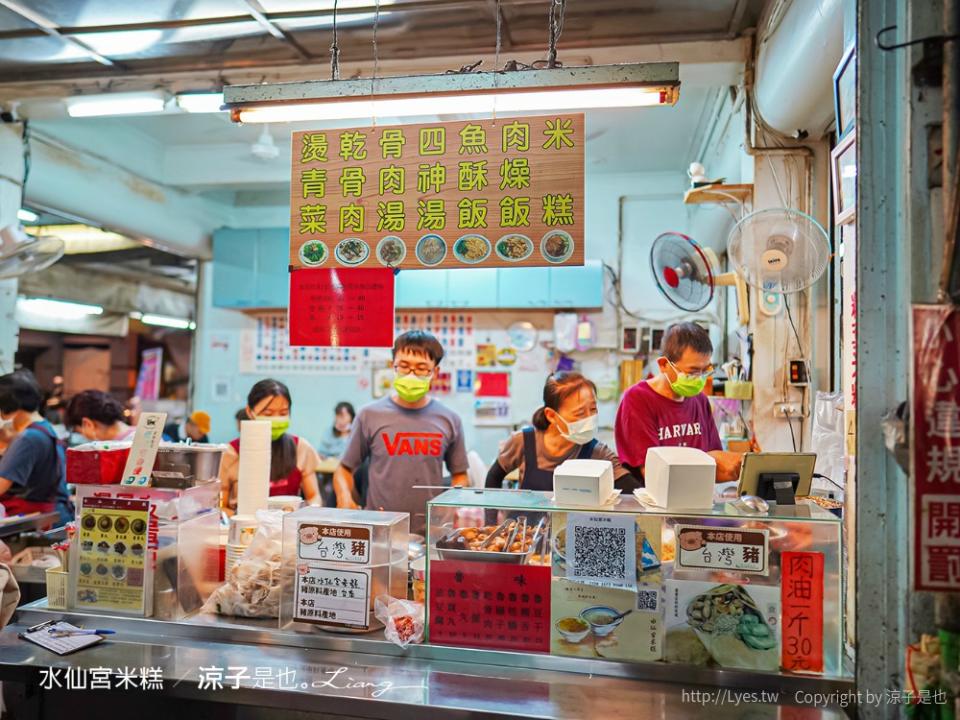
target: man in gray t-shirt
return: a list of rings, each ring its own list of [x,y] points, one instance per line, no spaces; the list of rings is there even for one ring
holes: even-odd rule
[[[414,490],[414,486],[439,486],[442,482],[444,462],[452,475],[452,485],[467,485],[467,461],[462,424],[458,415],[427,394],[443,355],[442,345],[429,333],[412,331],[397,337],[393,351],[395,376],[393,394],[361,409],[356,417],[347,449],[334,476],[334,485],[338,507],[355,508],[353,471],[369,458],[367,509],[405,512],[410,513],[411,532],[422,532],[426,524],[426,503],[438,491]]]

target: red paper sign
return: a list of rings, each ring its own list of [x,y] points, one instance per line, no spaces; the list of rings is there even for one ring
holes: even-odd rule
[[[451,560],[430,561],[429,594],[429,639],[431,643],[472,647],[542,652],[550,652],[550,595],[551,567]]]
[[[477,372],[476,377],[476,386],[475,395],[478,397],[509,397],[509,384],[510,374],[507,372]]]
[[[913,458],[911,475],[914,531],[913,584],[915,590],[944,591],[960,591],[960,313],[948,306],[914,306],[913,311],[913,406],[911,415],[913,430],[911,445]]]
[[[289,346],[350,347],[389,347],[393,345],[394,322],[394,274],[390,268],[372,268],[368,269],[302,269],[291,271],[289,315]]]
[[[786,670],[796,672],[823,673],[823,600],[824,558],[821,552],[782,552],[781,557],[782,667]]]

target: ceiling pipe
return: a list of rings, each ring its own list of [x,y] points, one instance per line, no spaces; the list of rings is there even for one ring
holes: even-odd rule
[[[774,4],[766,17],[778,21],[766,36],[762,27],[758,39],[755,88],[755,110],[761,117],[765,125],[786,136],[801,139],[806,134],[817,140],[833,120],[833,74],[843,52],[843,31],[842,0],[803,0]]]

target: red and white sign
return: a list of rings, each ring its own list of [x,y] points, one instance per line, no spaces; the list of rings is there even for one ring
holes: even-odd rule
[[[429,596],[429,641],[436,644],[533,652],[550,653],[551,608],[551,568],[547,566],[520,565],[452,560],[430,561]]]
[[[823,673],[823,633],[824,557],[822,553],[812,552],[782,552],[781,556],[782,666],[785,670],[796,672]]]
[[[394,331],[394,273],[388,268],[342,269],[302,269],[291,272],[289,315],[289,346],[351,347],[392,347]]]
[[[915,590],[940,591],[960,591],[960,312],[950,306],[929,305],[913,307],[913,346],[912,468],[911,472],[914,544],[913,586]]]

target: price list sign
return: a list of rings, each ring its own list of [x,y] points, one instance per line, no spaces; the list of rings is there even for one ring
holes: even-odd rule
[[[948,306],[914,306],[913,311],[913,385],[911,494],[914,532],[913,585],[915,590],[960,592],[960,313]]]
[[[550,652],[551,607],[550,600],[551,567],[439,560],[430,562],[429,637],[432,643],[473,647],[542,652]]]
[[[423,124],[293,132],[290,215],[290,267],[370,267],[433,268],[558,265],[583,265],[584,185],[584,114],[555,115]]]
[[[823,594],[824,558],[822,553],[810,552],[782,552],[781,557],[782,667],[787,671],[818,673],[823,673]]]
[[[348,271],[333,269],[297,270],[291,273],[289,315],[289,346],[358,347],[391,347],[393,343],[394,323],[394,276],[392,270],[384,268],[368,268]]]

